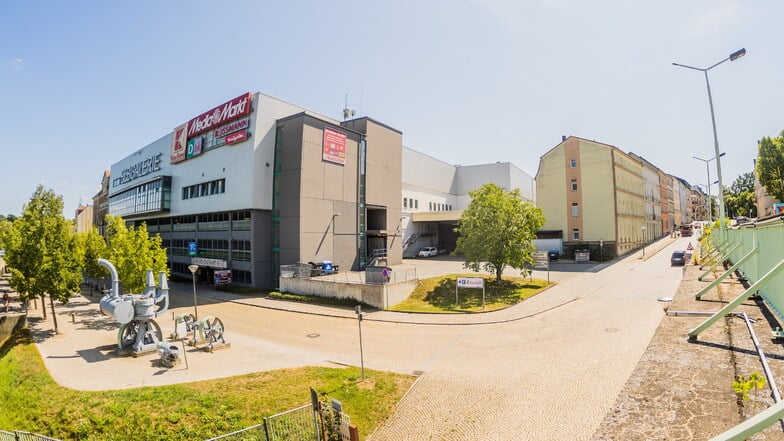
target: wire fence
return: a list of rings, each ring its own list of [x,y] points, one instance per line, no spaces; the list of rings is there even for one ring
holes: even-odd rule
[[[60,441],[60,440],[42,435],[21,431],[16,431],[12,432],[4,431],[0,430],[0,441]]]

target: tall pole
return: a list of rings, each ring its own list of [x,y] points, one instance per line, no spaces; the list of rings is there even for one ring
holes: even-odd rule
[[[726,235],[726,229],[724,215],[724,208],[723,186],[720,155],[714,108],[708,74],[709,70],[727,61],[734,61],[742,57],[746,54],[745,47],[732,53],[727,57],[707,68],[701,68],[675,63],[673,65],[703,72],[705,77],[708,94],[713,132],[715,155],[717,170],[719,189],[719,214],[720,236],[723,239]]]
[[[719,207],[719,214],[720,236],[722,238],[726,237],[725,214],[723,191],[723,186],[720,155],[715,116],[710,86],[708,78],[708,71],[707,68],[704,72],[708,93],[712,124],[714,140],[715,157],[716,161],[718,181]]]
[[[196,290],[195,275],[198,270],[199,266],[194,264],[193,264],[188,266],[188,267],[192,274],[193,288],[194,311],[195,319],[198,320],[197,301]]]
[[[713,222],[712,213],[712,208],[711,193],[710,189],[711,185],[710,174],[709,161],[706,161],[706,168],[708,181],[707,190],[707,194],[708,198],[707,202],[708,214],[707,212],[708,221]]]

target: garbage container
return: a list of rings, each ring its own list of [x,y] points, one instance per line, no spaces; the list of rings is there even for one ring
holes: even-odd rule
[[[333,262],[328,260],[324,260],[323,262],[322,260],[322,270],[323,274],[332,274],[333,270]]]
[[[559,250],[549,250],[548,253],[548,259],[552,261],[555,260],[556,262],[559,258],[559,254],[560,254]]]

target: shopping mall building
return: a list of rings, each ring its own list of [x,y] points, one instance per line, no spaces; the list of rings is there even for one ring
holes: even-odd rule
[[[388,265],[401,264],[404,248],[411,254],[422,245],[436,245],[448,251],[454,250],[454,225],[469,201],[466,192],[490,181],[510,189],[521,181],[525,198],[533,200],[533,178],[507,163],[461,168],[402,147],[402,132],[366,117],[341,122],[261,93],[245,93],[187,120],[164,136],[114,164],[104,182],[104,193],[108,193],[108,214],[122,216],[130,225],[145,223],[150,234],[160,234],[168,254],[172,274],[190,278],[189,264],[199,265],[197,276],[202,283],[230,277],[231,283],[262,288],[276,287],[281,265],[330,261],[342,271],[364,269],[375,255],[385,255]]]

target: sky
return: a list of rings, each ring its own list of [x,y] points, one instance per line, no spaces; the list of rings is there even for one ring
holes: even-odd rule
[[[19,215],[39,184],[63,197],[65,217],[72,218],[79,203],[92,204],[103,174],[113,164],[172,131],[175,126],[245,92],[262,92],[341,121],[345,104],[359,116],[368,116],[403,132],[403,145],[457,166],[509,161],[535,178],[540,158],[568,134],[608,144],[641,156],[668,173],[700,185],[708,184],[706,164],[691,157],[714,158],[715,148],[704,73],[677,67],[672,62],[706,68],[744,47],[747,56],[721,64],[709,72],[721,158],[723,182],[727,187],[741,174],[752,171],[759,138],[779,135],[784,128],[784,28],[780,25],[784,4],[779,0],[660,0],[564,0],[228,1],[136,1],[132,2],[0,0],[0,215]],[[716,161],[711,161],[711,181],[717,180]]]

